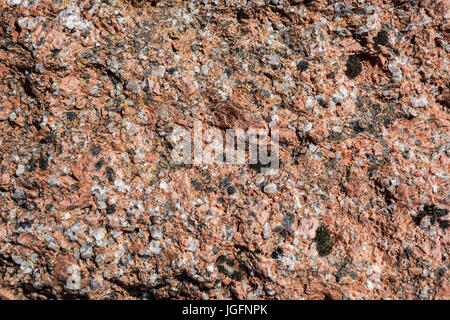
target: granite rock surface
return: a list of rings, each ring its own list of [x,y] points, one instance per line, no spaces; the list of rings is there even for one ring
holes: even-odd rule
[[[449,104],[450,0],[359,0],[347,1],[315,0],[194,0],[190,1],[60,0],[0,0],[0,299],[445,299],[449,299],[450,236],[449,221]],[[173,133],[180,129],[192,131],[195,120],[219,130],[256,127],[279,131],[280,169],[267,176],[258,166],[220,164],[175,164],[170,155],[174,146]]]

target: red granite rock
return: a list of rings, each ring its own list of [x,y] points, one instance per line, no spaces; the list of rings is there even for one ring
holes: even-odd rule
[[[181,1],[97,1],[7,0],[0,2],[0,299],[161,299],[449,299],[449,159],[448,68],[450,47],[448,33],[449,1],[341,1],[223,0]],[[194,133],[196,120],[224,135],[227,129],[260,129],[271,134],[279,133],[280,168],[265,174],[259,164],[194,163],[179,165],[170,156],[182,132]]]

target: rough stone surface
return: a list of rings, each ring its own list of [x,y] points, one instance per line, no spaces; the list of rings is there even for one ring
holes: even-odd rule
[[[60,299],[71,298],[108,299],[449,299],[449,154],[449,1],[355,0],[351,1],[223,0],[100,1],[0,0],[0,299]],[[235,126],[279,129],[281,168],[274,174],[265,176],[254,165],[175,165],[170,157],[173,135],[180,128],[192,129],[194,119],[221,130]]]

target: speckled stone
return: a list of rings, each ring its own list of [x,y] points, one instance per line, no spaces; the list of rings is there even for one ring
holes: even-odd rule
[[[91,1],[8,0],[0,2],[0,299],[12,299],[449,299],[449,135],[449,0],[254,1],[232,0]],[[183,129],[193,133],[195,121],[201,121],[206,129],[256,128],[279,132],[280,169],[267,174],[259,164],[232,165],[224,163],[176,164],[170,155]]]

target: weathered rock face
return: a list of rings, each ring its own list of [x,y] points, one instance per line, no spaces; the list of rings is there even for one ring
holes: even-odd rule
[[[86,298],[95,299],[189,298],[200,299],[381,299],[449,299],[449,126],[449,1],[358,0],[350,1],[217,0],[187,1],[107,1],[5,0],[0,3],[0,299]],[[279,131],[281,169],[265,176],[258,165],[199,164],[178,166],[170,157],[177,129],[193,130],[196,119],[207,128],[259,128]]]

